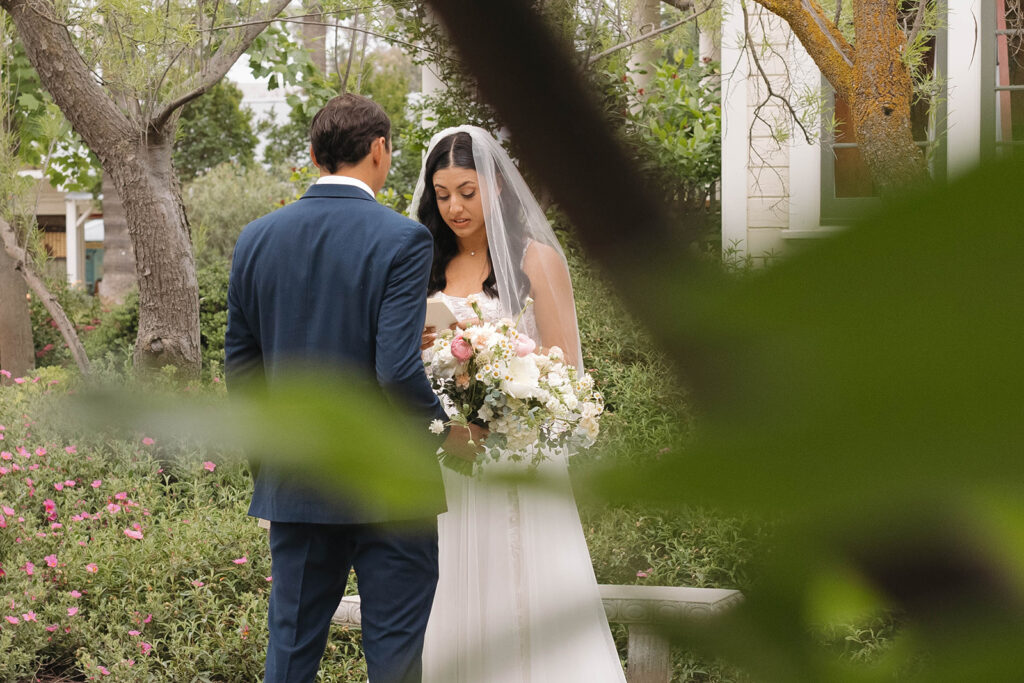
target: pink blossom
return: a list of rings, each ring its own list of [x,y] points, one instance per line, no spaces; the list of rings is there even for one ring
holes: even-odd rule
[[[28,576],[34,575],[35,565],[30,562],[26,562],[22,568]]]
[[[9,461],[13,459],[13,454],[10,452],[6,451],[2,451],[1,453],[0,451],[0,459],[6,460]]]
[[[68,609],[67,607],[67,612],[68,616],[74,616],[78,613],[79,609],[78,607],[69,607]]]
[[[107,511],[113,514],[117,513],[121,510],[121,506],[117,504],[113,503],[109,503],[106,507]]]
[[[248,561],[246,556],[242,556],[242,557],[231,560],[237,565],[245,564]]]
[[[12,377],[11,372],[7,370],[3,369],[0,369],[0,375],[1,375],[9,379]]]
[[[49,632],[54,632],[58,629],[58,625],[56,624],[51,624],[47,626],[46,625],[45,630]]]
[[[56,510],[56,506],[55,502],[51,499],[45,499],[43,505],[44,503],[44,509],[47,514],[53,514]]]
[[[98,664],[97,668],[99,672],[103,675],[110,675],[110,671],[103,666]]]
[[[59,482],[54,484],[54,488],[58,491],[62,491],[65,485],[61,482]]]
[[[118,500],[122,500],[122,501],[127,499],[127,493],[125,492],[119,492],[114,495],[114,498]]]
[[[94,573],[98,572],[98,566],[94,563],[90,563],[85,566],[86,570],[90,573]]]
[[[469,360],[473,354],[473,347],[460,334],[454,337],[451,343],[451,352],[454,357],[461,362]]]
[[[10,470],[8,468],[4,467],[0,467],[0,475],[3,475],[9,473]]]
[[[34,453],[38,456],[45,456],[47,453],[47,449],[43,447],[38,447]]]
[[[37,622],[37,614],[30,610],[29,612],[22,614],[22,619],[26,622]]]
[[[57,566],[58,564],[57,556],[55,554],[51,554],[44,558],[47,566],[52,568]]]
[[[266,576],[265,579],[265,581],[270,582],[272,582],[273,578],[272,576]]]
[[[130,538],[137,540],[143,540],[143,532],[132,529],[124,529],[123,533]]]
[[[0,508],[6,515],[12,516],[15,515],[16,511],[12,508],[8,506],[5,505]]]
[[[150,446],[155,444],[155,440],[149,437],[145,437],[142,439],[142,443],[147,446]]]
[[[147,616],[143,619],[143,623],[146,624],[150,623],[152,620],[152,614],[147,614]]]
[[[19,620],[17,616],[7,616],[5,617],[8,622],[13,625],[17,625],[19,622]]]
[[[205,585],[203,581],[197,579],[190,582],[195,587],[201,587]]]
[[[6,576],[6,574],[5,569],[4,571],[1,565],[0,567],[0,577],[2,577]]]
[[[68,446],[64,448],[66,452],[67,453],[72,455],[77,454],[77,448],[74,446]]]
[[[71,597],[76,599],[81,597],[82,593],[77,590],[71,590],[69,594]]]
[[[17,384],[24,384],[26,381],[26,379],[22,377],[18,377],[20,378],[15,378],[14,381]]]
[[[152,645],[144,641],[139,643],[142,654],[146,655],[153,649]]]
[[[92,482],[91,485],[94,488],[99,488],[102,484],[102,480],[97,479]]]
[[[203,464],[204,469],[211,472],[215,471],[216,467],[215,463],[211,461],[204,461]]]
[[[6,517],[5,519],[4,515],[0,514],[0,529],[7,528]]]
[[[50,528],[53,530],[61,529],[64,526],[60,523],[58,522],[55,522],[51,523]]]
[[[67,487],[74,487],[77,483],[73,480],[64,480],[64,486]]]
[[[518,357],[523,357],[533,352],[536,348],[536,343],[529,337],[525,335],[518,335],[516,342],[516,352]]]
[[[129,635],[135,637],[133,636],[138,636],[142,633],[138,630],[133,629],[128,632]]]

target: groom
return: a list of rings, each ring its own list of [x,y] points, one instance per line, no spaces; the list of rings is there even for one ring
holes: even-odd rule
[[[264,384],[270,393],[286,363],[313,363],[371,374],[389,398],[422,418],[425,431],[429,420],[447,418],[425,375],[419,353],[433,243],[428,229],[376,203],[375,194],[383,187],[391,164],[390,122],[381,107],[367,98],[348,93],[331,100],[312,118],[311,156],[321,175],[300,200],[248,224],[237,241],[230,278],[226,343],[226,371],[230,389],[237,391],[250,384]],[[342,493],[329,495],[289,477],[284,458],[262,464],[256,476],[250,515],[270,520],[270,547],[273,571],[265,679],[268,683],[310,682],[315,678],[326,645],[331,617],[344,593],[350,567],[356,570],[361,598],[363,645],[371,683],[420,682],[423,639],[437,580],[437,517],[415,520],[393,519],[384,512],[367,509]],[[470,433],[460,426],[447,435],[445,449],[471,460]],[[424,515],[444,511],[440,470],[434,483],[437,505]],[[355,475],[348,483],[354,492],[361,488]]]

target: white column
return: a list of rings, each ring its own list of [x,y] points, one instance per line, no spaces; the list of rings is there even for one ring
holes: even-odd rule
[[[794,127],[790,141],[789,163],[789,231],[817,230],[820,226],[821,174],[821,123],[815,118],[806,116],[801,120],[812,137],[810,143],[799,127]],[[791,69],[792,91],[798,95],[807,91],[821,92],[821,72],[801,44],[796,39],[792,40]]]
[[[65,195],[66,219],[66,268],[68,285],[80,287],[84,285],[85,275],[85,247],[83,222],[79,221],[77,201],[74,197]]]
[[[723,0],[723,14],[721,52],[722,84],[722,114],[723,118],[721,199],[722,203],[722,250],[736,247],[742,254],[747,252],[747,173],[749,154],[749,123],[747,119],[747,82],[749,67],[743,44],[744,36],[741,0]]]
[[[981,2],[990,0],[948,0],[948,16],[945,23],[948,43],[947,58],[947,97],[948,121],[947,144],[949,177],[952,178],[976,166],[980,158],[981,112],[981,37],[979,33],[981,25]]]

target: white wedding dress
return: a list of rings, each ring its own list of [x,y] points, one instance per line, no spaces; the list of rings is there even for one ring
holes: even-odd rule
[[[439,559],[440,577],[427,629],[423,658],[425,683],[597,683],[626,681],[607,622],[569,480],[567,455],[564,451],[541,463],[537,472],[545,478],[546,488],[490,483],[487,477],[467,477],[443,468],[448,511],[439,516]],[[476,317],[465,299],[443,295],[459,319]],[[482,298],[481,307],[486,319],[501,317],[497,299]],[[538,339],[531,308],[524,318],[523,332]]]

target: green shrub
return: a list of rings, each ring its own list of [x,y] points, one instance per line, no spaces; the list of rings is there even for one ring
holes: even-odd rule
[[[0,681],[83,680],[92,677],[115,681],[257,680],[263,669],[270,570],[266,534],[246,515],[251,482],[245,463],[234,454],[201,450],[185,443],[154,443],[143,434],[126,436],[72,430],[49,405],[53,397],[71,388],[68,372],[52,367],[21,385],[0,388],[0,449],[0,606]],[[333,628],[322,681],[364,680],[366,671],[359,657],[359,633]]]
[[[230,258],[238,236],[245,225],[290,201],[294,195],[294,187],[287,179],[287,174],[275,175],[257,164],[240,168],[227,162],[216,167],[187,184],[183,191],[183,199],[193,232],[197,262],[200,268],[208,264]]]

